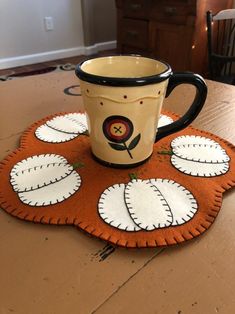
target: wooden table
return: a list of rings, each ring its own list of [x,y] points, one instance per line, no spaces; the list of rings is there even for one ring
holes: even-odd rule
[[[81,314],[92,313],[101,314],[106,313],[177,314],[192,313],[209,314],[216,313],[231,314],[235,312],[235,191],[230,191],[225,194],[221,211],[212,227],[200,237],[183,245],[167,248],[132,250],[113,247],[95,238],[91,238],[74,227],[64,226],[50,226],[24,222],[12,217],[1,210],[0,215],[0,313],[39,314]],[[0,83],[0,160],[17,147],[20,135],[32,123],[52,113],[78,110],[82,105],[80,97],[64,95],[63,91],[66,86],[79,84],[73,72],[40,75]],[[209,92],[207,102],[199,117],[195,121],[194,126],[207,130],[235,143],[234,123],[235,119],[235,87],[208,81]],[[186,86],[180,86],[165,102],[165,107],[182,115],[193,96],[194,90]]]

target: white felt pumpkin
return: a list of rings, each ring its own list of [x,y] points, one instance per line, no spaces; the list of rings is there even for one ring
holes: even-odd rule
[[[103,220],[107,223],[114,227],[116,227],[122,230],[131,231],[136,231],[141,230],[134,222],[131,218],[128,211],[126,207],[124,196],[125,184],[121,183],[122,184],[116,184],[106,189],[102,194],[99,201],[98,206],[98,211]]]
[[[10,175],[10,182],[15,192],[17,192],[20,199],[23,203],[33,206],[44,206],[58,203],[66,199],[75,193],[79,188],[81,184],[81,179],[79,175],[68,162],[65,158],[59,155],[51,154],[44,154],[40,155],[36,155],[23,160],[17,163],[12,169]]]
[[[178,137],[171,142],[171,145],[173,154],[171,158],[172,164],[180,171],[186,174],[193,175],[191,176],[210,177],[217,176],[226,173],[229,169],[229,161],[230,159],[225,150],[215,141],[205,137],[197,136],[192,136],[188,135]]]
[[[127,208],[132,218],[139,227],[146,230],[152,230],[158,228],[166,227],[171,225],[173,219],[172,214],[168,205],[166,201],[162,196],[158,189],[150,182],[137,179],[138,180],[133,180],[127,184],[125,191],[125,197]]]
[[[198,207],[196,200],[188,190],[173,180],[163,179],[152,179],[146,180],[134,179],[127,184],[117,184],[110,187],[103,192],[98,203],[98,211],[102,219],[107,223],[114,227],[127,231],[137,231],[142,229],[148,231],[166,227],[180,225],[185,223],[193,217],[197,211]]]
[[[172,224],[170,225],[174,226],[183,224],[193,218],[198,209],[198,206],[196,201],[192,194],[188,190],[178,183],[172,180],[164,179],[150,179],[151,184],[155,186],[158,189],[162,196],[166,201],[169,207],[173,217]]]
[[[87,122],[85,114],[79,113],[71,113],[69,114],[63,115],[55,117],[48,121],[44,124],[36,129],[35,133],[36,137],[43,141],[53,143],[60,143],[65,142],[71,140],[75,138],[80,134],[86,132],[88,128],[87,126]]]
[[[162,114],[161,113],[159,119],[158,124],[158,128],[172,123],[174,120],[170,117],[166,115]]]

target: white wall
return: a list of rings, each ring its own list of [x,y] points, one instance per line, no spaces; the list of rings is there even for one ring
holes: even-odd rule
[[[102,21],[97,20],[96,27],[103,35],[103,37],[95,36],[97,41],[84,44],[84,33],[82,15],[81,0],[0,0],[0,69],[35,63],[84,54],[90,54],[99,51],[97,50],[114,48],[116,43],[110,40],[110,30],[104,33],[104,29],[107,29],[106,14],[103,9],[105,2],[115,0],[97,0],[90,9],[94,14],[98,14]],[[53,17],[54,23],[54,31],[46,31],[44,27],[44,19],[47,15]],[[93,17],[90,19],[86,19],[85,27],[89,31],[89,23],[93,25]],[[115,15],[114,2],[110,7]],[[113,18],[113,25],[117,21]],[[96,9],[100,7],[99,13]]]
[[[81,0],[0,0],[0,68],[7,67],[10,61],[19,65],[29,63],[38,62],[65,56],[78,54],[78,48],[84,47],[83,29],[81,11]],[[45,31],[43,19],[46,16],[52,16],[54,20],[54,31]]]
[[[35,53],[74,47],[81,46],[83,45],[83,34],[81,12],[81,5],[80,0],[0,0],[0,19],[1,57],[9,57]],[[52,31],[45,31],[43,21],[44,16],[52,16],[54,19],[54,23],[55,29]]]
[[[13,67],[52,60],[84,54],[91,54],[103,49],[109,49],[114,48],[116,44],[115,40],[116,34],[115,28],[116,24],[114,0],[84,0],[89,4],[88,11],[84,11],[82,20],[82,13],[81,0],[0,0],[0,69]],[[44,17],[53,16],[54,24],[54,31],[46,31],[44,25]],[[84,42],[84,37],[92,37],[93,40]],[[109,19],[107,19],[107,7],[109,10]]]

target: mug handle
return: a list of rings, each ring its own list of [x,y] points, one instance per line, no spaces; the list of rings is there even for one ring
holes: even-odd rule
[[[157,132],[155,142],[163,138],[164,137],[181,130],[188,126],[197,116],[200,112],[205,102],[207,95],[207,85],[203,79],[200,75],[188,72],[175,72],[169,79],[168,86],[166,92],[166,97],[168,97],[176,86],[183,84],[188,84],[192,85],[196,87],[196,94],[192,104],[186,113],[179,119],[168,125],[160,127]]]

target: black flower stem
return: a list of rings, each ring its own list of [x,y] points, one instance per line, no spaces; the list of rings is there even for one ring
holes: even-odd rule
[[[133,157],[131,153],[130,152],[130,151],[127,146],[125,142],[123,142],[124,145],[131,159],[133,159]]]

